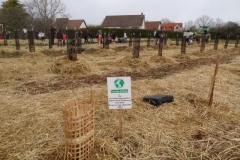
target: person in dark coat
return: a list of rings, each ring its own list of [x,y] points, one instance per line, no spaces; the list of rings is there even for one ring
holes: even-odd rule
[[[90,42],[93,43],[94,42],[93,39],[93,35],[90,31],[89,34]]]
[[[50,30],[51,34],[51,44],[54,45],[55,32],[55,28],[52,26]]]
[[[39,33],[36,29],[35,33],[35,37],[37,41],[38,39],[38,35]]]
[[[115,42],[116,36],[116,34],[114,30],[111,35],[112,42]]]
[[[84,38],[84,43],[90,42],[88,40],[89,34],[88,36],[88,31],[89,30],[85,31],[83,36]]]
[[[155,44],[156,46],[160,38],[161,31],[159,30],[158,29],[155,33],[154,38],[155,36]]]

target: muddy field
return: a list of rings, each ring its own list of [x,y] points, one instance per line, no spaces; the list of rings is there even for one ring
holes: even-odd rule
[[[15,50],[14,41],[9,41],[7,46],[0,45],[0,160],[34,159],[61,160],[65,158],[65,143],[64,139],[62,107],[68,102],[78,99],[89,99],[91,90],[96,90],[95,121],[95,138],[94,143],[95,147],[90,159],[108,160],[113,159],[144,159],[148,160],[171,159],[214,159],[218,160],[229,159],[240,159],[240,66],[240,48],[234,48],[234,44],[229,44],[228,49],[224,49],[224,42],[220,43],[217,51],[213,50],[214,46],[212,42],[207,44],[205,52],[200,52],[200,44],[195,44],[187,47],[186,54],[180,54],[181,46],[175,46],[173,41],[169,41],[168,45],[164,47],[162,57],[157,56],[159,47],[153,44],[147,48],[146,42],[141,42],[140,59],[132,59],[132,48],[128,47],[128,43],[122,44],[110,44],[110,49],[103,49],[101,44],[83,44],[84,52],[78,55],[78,60],[74,62],[68,60],[66,54],[66,47],[59,47],[55,45],[49,51],[47,42],[35,41],[36,47],[36,52],[29,53],[27,41],[21,40],[20,51]],[[123,110],[123,139],[118,138],[118,111],[108,109],[107,92],[107,77],[131,76],[132,82],[132,110]],[[143,96],[154,94],[169,94],[174,96],[174,102],[164,104],[158,107],[153,106],[142,101]],[[208,97],[215,68],[217,55],[220,55],[220,63],[215,86],[212,108],[208,107]]]

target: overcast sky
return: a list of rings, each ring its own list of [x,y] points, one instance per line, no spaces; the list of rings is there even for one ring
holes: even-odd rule
[[[219,18],[223,20],[224,22],[231,21],[240,23],[240,0],[61,0],[66,5],[67,9],[67,13],[71,16],[70,19],[84,19],[88,26],[89,24],[98,25],[102,23],[106,15],[140,15],[142,11],[145,16],[145,20],[152,21],[159,21],[163,19],[163,18],[167,18],[171,21],[176,22],[180,22],[184,23],[191,20],[194,21],[201,16],[206,15],[214,19]],[[22,2],[29,0],[20,0]]]

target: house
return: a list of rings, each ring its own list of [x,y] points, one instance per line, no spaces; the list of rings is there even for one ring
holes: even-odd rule
[[[70,20],[67,18],[56,18],[55,26],[58,28],[65,28],[67,27],[69,29],[76,29],[74,28],[78,29],[87,28],[87,26],[84,20],[83,19],[75,20]]]
[[[162,31],[174,31],[175,32],[182,31],[182,25],[183,27],[182,23],[164,23],[166,24],[162,24]]]
[[[142,12],[140,15],[118,15],[106,16],[102,24],[103,27],[106,28],[130,28],[145,29],[145,14],[144,16]]]
[[[150,30],[160,30],[161,28],[161,21],[146,21],[145,24],[145,29]]]

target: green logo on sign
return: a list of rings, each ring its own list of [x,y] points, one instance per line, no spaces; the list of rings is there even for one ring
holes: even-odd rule
[[[114,86],[117,88],[122,88],[124,85],[124,81],[121,79],[119,78],[114,81]]]

